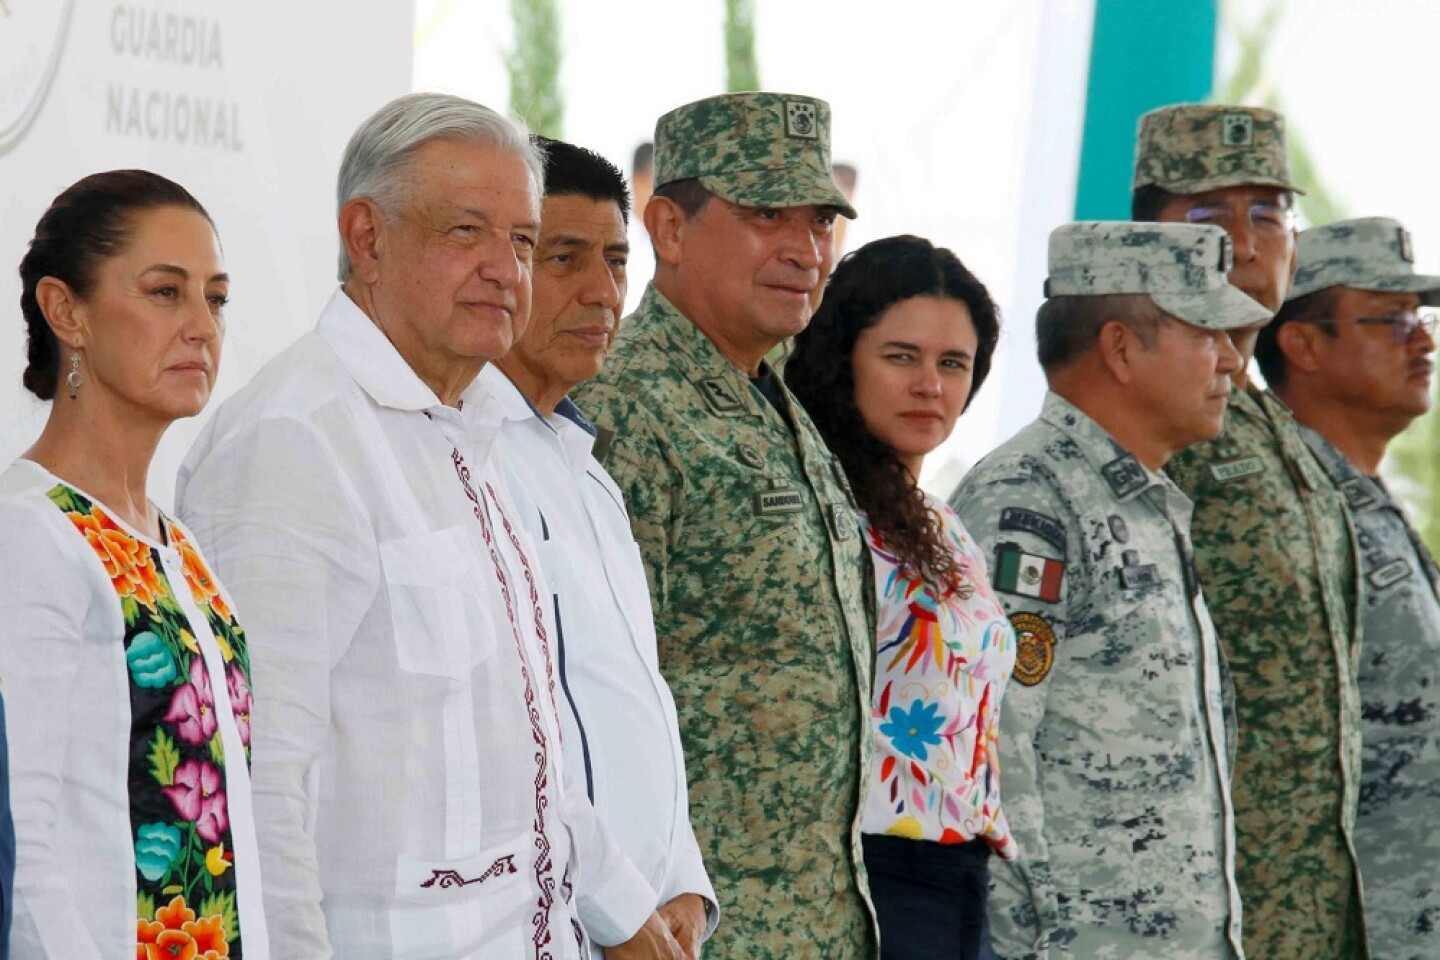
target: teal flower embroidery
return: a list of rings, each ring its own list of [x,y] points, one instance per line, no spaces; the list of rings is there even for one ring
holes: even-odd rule
[[[151,823],[139,826],[135,848],[136,866],[142,876],[148,881],[154,882],[160,880],[166,873],[181,847],[182,838],[180,830],[174,826],[162,823]]]
[[[128,666],[137,686],[155,689],[164,688],[176,680],[177,672],[173,656],[161,638],[152,632],[146,631],[136,635],[126,652]]]
[[[921,760],[927,759],[928,752],[927,745],[939,745],[942,738],[937,734],[944,721],[938,715],[939,704],[914,700],[907,711],[899,706],[891,707],[888,721],[880,726],[880,732],[891,739],[896,751]]]

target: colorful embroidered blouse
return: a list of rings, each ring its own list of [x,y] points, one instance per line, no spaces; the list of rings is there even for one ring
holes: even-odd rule
[[[1001,702],[1015,661],[1015,635],[990,584],[984,559],[955,513],[942,502],[926,496],[940,520],[960,574],[960,587],[943,596],[897,559],[867,526],[866,535],[874,562],[878,602],[875,681],[872,714],[874,765],[862,823],[862,831],[953,844],[983,837],[1000,857],[1013,858],[1017,852],[1001,804],[998,733]]]
[[[248,773],[251,692],[247,644],[229,603],[185,529],[162,516],[165,542],[158,545],[128,529],[88,496],[23,460],[0,477],[0,522],[5,542],[0,618],[8,625],[0,645],[0,670],[9,709],[12,791],[18,846],[16,917],[11,943],[18,957],[118,957],[133,947],[136,960],[269,958],[262,912]]]

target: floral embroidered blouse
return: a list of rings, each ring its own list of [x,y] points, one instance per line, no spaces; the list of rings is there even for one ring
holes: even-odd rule
[[[1018,854],[1001,803],[998,735],[1001,704],[1016,655],[1015,635],[991,586],[984,558],[956,515],[945,503],[927,496],[958,566],[959,587],[943,595],[900,562],[867,525],[866,536],[873,558],[877,592],[876,664],[872,716],[873,765],[861,830],[953,845],[982,837],[1003,859]]]
[[[163,516],[164,543],[157,543],[125,526],[97,501],[24,459],[0,475],[0,674],[8,709],[12,801],[17,837],[16,899],[11,945],[14,956],[42,958],[112,958],[133,954],[138,960],[268,958],[249,785],[250,673],[246,639],[228,600],[186,530]]]

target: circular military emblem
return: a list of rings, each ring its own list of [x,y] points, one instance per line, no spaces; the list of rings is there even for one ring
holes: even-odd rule
[[[20,142],[39,112],[52,85],[68,30],[74,0],[0,0],[0,155],[5,154]]]
[[[1020,685],[1035,686],[1045,679],[1053,666],[1054,660],[1055,632],[1045,619],[1033,613],[1016,613],[1009,618],[1017,637],[1017,654],[1012,676]]]
[[[741,442],[737,447],[737,455],[741,462],[753,468],[759,469],[765,467],[765,460],[761,453],[754,447],[747,443]]]

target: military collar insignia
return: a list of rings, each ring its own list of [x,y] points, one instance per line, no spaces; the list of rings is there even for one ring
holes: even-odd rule
[[[707,407],[717,416],[734,416],[745,412],[745,404],[726,377],[713,377],[696,381],[695,385]]]
[[[1148,486],[1148,476],[1143,466],[1131,454],[1124,454],[1101,467],[1102,474],[1117,499],[1124,499]]]

